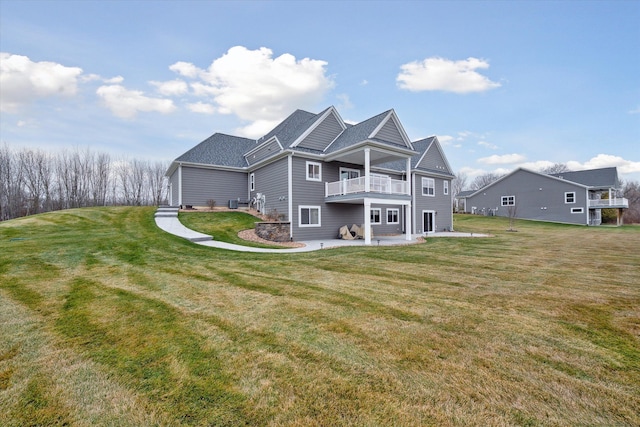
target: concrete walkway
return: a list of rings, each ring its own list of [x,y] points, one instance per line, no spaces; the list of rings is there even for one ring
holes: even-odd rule
[[[195,243],[204,246],[236,251],[262,253],[300,253],[345,246],[359,246],[366,247],[364,240],[352,240],[332,239],[303,241],[304,247],[275,249],[252,247],[217,241],[212,236],[197,232],[184,226],[178,219],[178,208],[170,207],[160,207],[155,215],[155,221],[158,227],[164,231]],[[409,242],[403,234],[399,236],[384,236],[374,237],[369,247],[378,246],[403,245],[418,243],[417,238],[423,235],[415,235]],[[443,232],[430,234],[427,237],[486,237],[487,235],[472,233]]]

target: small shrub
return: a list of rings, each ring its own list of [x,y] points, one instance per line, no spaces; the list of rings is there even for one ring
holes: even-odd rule
[[[207,201],[207,205],[211,211],[212,210],[215,208],[216,202],[214,199],[210,199],[208,200]]]

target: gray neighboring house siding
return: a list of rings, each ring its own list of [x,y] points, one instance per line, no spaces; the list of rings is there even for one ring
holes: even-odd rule
[[[523,219],[586,225],[588,224],[587,187],[523,169],[519,169],[500,180],[466,197],[466,211],[472,214],[475,207],[475,213],[489,215],[491,210],[496,216],[509,217],[508,206],[501,206],[501,197],[506,196],[515,196],[515,217]],[[565,193],[575,192],[575,203],[565,203]],[[571,213],[572,208],[582,209],[582,213]]]
[[[174,172],[169,178],[170,189],[169,200],[169,204],[172,206],[179,206],[179,167]]]
[[[207,206],[207,201],[211,199],[215,200],[217,206],[226,206],[229,200],[240,198],[244,201],[247,197],[247,174],[244,172],[238,172],[182,166],[182,181],[183,185],[182,196],[182,205]]]

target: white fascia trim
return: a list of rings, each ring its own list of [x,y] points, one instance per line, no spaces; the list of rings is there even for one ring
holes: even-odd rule
[[[326,155],[325,160],[330,161],[349,153],[356,152],[368,147],[384,153],[409,157],[415,156],[416,152],[410,148],[392,147],[388,145],[367,139],[360,142],[337,151]]]
[[[393,109],[392,109],[387,116],[380,123],[368,137],[369,138],[374,138],[377,133],[386,125],[388,121],[392,119],[394,120],[394,124],[400,133],[406,146],[413,150],[413,146],[404,129],[397,115]]]
[[[301,135],[289,146],[292,148],[298,146],[310,133],[323,123],[326,118],[331,114],[333,114],[341,127],[343,131],[347,128],[344,123],[337,113],[337,112],[332,105],[326,112]]]
[[[176,165],[191,167],[203,169],[219,170],[237,172],[245,172],[247,171],[246,167],[235,167],[215,165],[190,162],[177,162]]]
[[[246,157],[258,151],[265,146],[272,143],[274,141],[277,143],[281,150],[284,148],[275,135],[257,146],[253,149],[244,154],[245,159],[247,158]]]
[[[363,203],[368,200],[371,204],[393,205],[400,205],[407,206],[411,205],[411,201],[409,200],[403,200],[385,199],[371,198],[367,197],[363,199]]]

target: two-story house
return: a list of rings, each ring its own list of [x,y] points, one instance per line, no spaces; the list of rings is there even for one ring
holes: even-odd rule
[[[450,188],[453,174],[436,136],[411,142],[394,111],[390,110],[356,124],[347,124],[333,106],[317,114],[298,109],[268,133],[256,140],[216,133],[174,160],[167,171],[170,205],[206,206],[209,199],[233,206],[235,201],[253,200],[264,213],[276,212],[288,222],[291,240],[305,240],[335,238],[341,226],[354,224],[363,225],[365,243],[371,243],[371,235],[404,234],[409,241],[413,235],[453,229]]]

